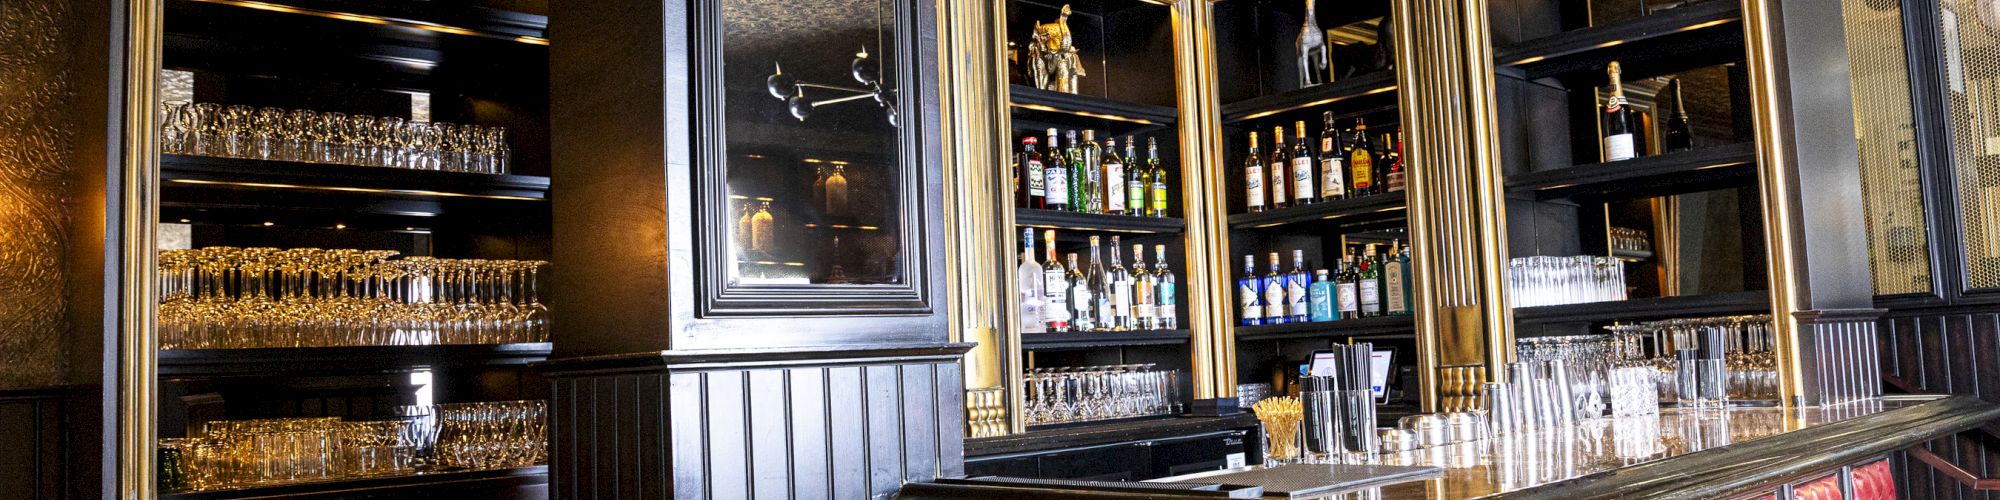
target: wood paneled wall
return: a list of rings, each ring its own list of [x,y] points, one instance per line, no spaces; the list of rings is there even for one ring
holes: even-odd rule
[[[60,391],[0,391],[0,429],[5,429],[0,435],[0,492],[0,496],[30,499],[63,497],[65,475],[62,396]]]
[[[2000,310],[1982,310],[1898,310],[1881,320],[1878,331],[1885,389],[1892,392],[1961,394],[1977,396],[1989,402],[2000,401]],[[1902,498],[1925,499],[2000,499],[1995,491],[1976,490],[1906,453],[1897,453],[1892,460]],[[1927,442],[1923,448],[1971,473],[1986,478],[2000,478],[2000,438],[1994,437],[2000,429],[1991,424],[1985,428]]]

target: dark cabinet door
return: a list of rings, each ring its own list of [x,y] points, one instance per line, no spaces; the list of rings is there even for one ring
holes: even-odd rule
[[[1147,479],[1172,476],[1223,469],[1230,463],[1230,454],[1242,454],[1241,460],[1249,460],[1245,447],[1247,432],[1238,430],[1158,441],[1153,444],[1150,456],[1150,466]]]
[[[804,0],[780,3],[746,0],[697,1],[693,117],[694,142],[691,174],[693,299],[675,349],[788,347],[944,341],[942,230],[933,2],[926,0]]]
[[[1148,461],[1149,443],[1127,443],[1079,449],[1048,454],[1041,456],[1039,470],[1040,478],[1102,481],[1136,481],[1145,479],[1143,467]]]

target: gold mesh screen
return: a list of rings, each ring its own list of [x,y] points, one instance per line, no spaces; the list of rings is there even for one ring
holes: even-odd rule
[[[1942,0],[1940,7],[1940,32],[1943,36],[1943,61],[1950,131],[1950,152],[1954,163],[1963,229],[1962,242],[1970,288],[2000,288],[2000,156],[2000,116],[2000,52],[2000,16],[1980,14],[1979,4],[1989,4],[1990,0]]]
[[[1875,294],[1882,295],[1928,292],[1931,287],[1923,198],[1914,148],[1913,123],[1901,12],[1896,3],[1871,0],[1843,0],[1843,13],[1850,68],[1854,115]]]

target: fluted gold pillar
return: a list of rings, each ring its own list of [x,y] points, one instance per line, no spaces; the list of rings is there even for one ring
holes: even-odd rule
[[[1424,411],[1453,410],[1477,405],[1476,390],[1512,358],[1512,315],[1505,302],[1506,234],[1494,96],[1493,55],[1488,33],[1486,0],[1397,0],[1394,9],[1399,108],[1403,125],[1415,295],[1415,322]]]
[[[152,498],[156,493],[157,350],[156,235],[160,149],[155,131],[160,99],[157,94],[163,41],[161,0],[132,0],[126,4],[123,119],[118,136],[121,168],[116,183],[115,219],[119,244],[117,272],[118,384],[118,489],[122,498]]]
[[[1235,367],[1234,331],[1230,311],[1231,285],[1228,272],[1227,181],[1223,163],[1218,82],[1213,36],[1214,28],[1213,7],[1209,0],[1178,0],[1172,4],[1181,147],[1183,208],[1186,222],[1185,242],[1187,267],[1188,326],[1194,334],[1191,343],[1194,396],[1198,410],[1228,410],[1234,407]],[[1222,408],[1203,408],[1200,402],[1226,399]]]
[[[1004,66],[1004,3],[974,0],[944,0],[939,2],[940,83],[942,112],[945,201],[949,282],[950,324],[955,341],[978,344],[965,358],[965,387],[969,390],[1020,387],[1018,305],[1006,291],[1017,288],[1008,256],[1019,257],[1008,243],[1015,215],[1005,193],[1009,192],[1008,150],[1004,139],[1009,135],[1008,90]],[[1018,390],[1006,390],[1008,431],[1020,432],[1023,426],[1016,411],[1023,396]]]

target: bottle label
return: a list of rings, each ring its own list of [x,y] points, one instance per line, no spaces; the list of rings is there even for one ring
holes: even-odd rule
[[[1267,278],[1264,283],[1264,305],[1266,318],[1282,318],[1287,316],[1286,293],[1286,279],[1282,277],[1276,278]]]
[[[1270,174],[1269,188],[1271,193],[1270,200],[1273,204],[1284,203],[1289,201],[1286,190],[1287,186],[1291,181],[1287,173],[1287,164],[1284,162],[1273,162]]]
[[[1386,311],[1392,314],[1400,314],[1408,312],[1408,306],[1404,298],[1405,286],[1403,279],[1403,272],[1404,264],[1397,262],[1392,262],[1386,268],[1385,284],[1386,292]]]
[[[1322,199],[1329,200],[1345,197],[1345,160],[1337,156],[1324,159],[1322,163],[1320,193]]]
[[[1143,321],[1150,320],[1154,315],[1154,307],[1153,286],[1142,279],[1133,289],[1133,318]]]
[[[1313,184],[1314,180],[1312,164],[1314,159],[1307,157],[1293,159],[1292,176],[1293,187],[1292,191],[1296,200],[1307,200],[1313,198],[1317,192]]]
[[[1167,205],[1167,183],[1156,179],[1151,185],[1150,194],[1151,201],[1147,208],[1153,216],[1164,217],[1168,216]]]
[[[1328,321],[1335,319],[1334,300],[1331,296],[1333,287],[1328,283],[1323,281],[1315,283],[1311,286],[1309,294],[1310,316],[1310,321]]]
[[[1342,313],[1355,312],[1359,310],[1355,283],[1342,283],[1337,286],[1337,298],[1339,309]]]
[[[1156,323],[1162,328],[1172,328],[1176,326],[1175,319],[1177,315],[1176,299],[1174,295],[1175,291],[1175,284],[1170,282],[1163,282],[1159,285],[1157,299],[1158,304],[1155,308],[1155,315],[1160,320]]]
[[[1264,181],[1261,167],[1253,166],[1246,168],[1246,174],[1247,206],[1251,208],[1261,208],[1265,206],[1263,183]]]
[[[1068,284],[1063,271],[1044,272],[1044,288],[1046,297],[1045,302],[1048,306],[1043,313],[1048,322],[1065,322],[1069,319],[1068,308],[1070,304],[1068,297]]]
[[[1358,150],[1352,158],[1350,167],[1352,184],[1355,189],[1366,189],[1372,186],[1372,155],[1364,151]]]
[[[1129,317],[1132,313],[1133,304],[1132,287],[1132,283],[1128,280],[1119,280],[1114,283],[1113,298],[1112,302],[1114,315],[1120,317]]]
[[[1045,169],[1045,189],[1046,203],[1053,205],[1065,205],[1069,204],[1067,172],[1065,168],[1057,166]]]
[[[1243,319],[1254,322],[1262,317],[1263,309],[1260,303],[1259,293],[1254,285],[1255,279],[1246,279],[1239,286],[1238,292],[1241,312]]]
[[[1125,184],[1123,165],[1118,163],[1104,163],[1104,173],[1103,184],[1108,192],[1105,195],[1106,211],[1116,213],[1124,211],[1126,204],[1126,197],[1117,192]]]
[[[1024,293],[1020,305],[1021,317],[1020,328],[1023,333],[1041,333],[1046,331],[1047,326],[1043,311],[1044,305],[1041,294],[1033,293]]]
[[[1379,285],[1376,280],[1364,279],[1359,282],[1359,299],[1361,312],[1380,312],[1380,293]]]
[[[1308,315],[1309,300],[1307,294],[1307,285],[1304,279],[1288,279],[1286,303],[1289,309],[1289,315],[1295,317],[1304,317]]]
[[[1027,188],[1030,196],[1039,197],[1046,195],[1045,186],[1046,181],[1042,163],[1038,160],[1030,160],[1026,161],[1026,174]]]
[[[1605,149],[1606,161],[1619,161],[1631,159],[1635,157],[1633,134],[1628,133],[1611,135],[1605,137]]]
[[[1401,172],[1391,172],[1386,175],[1385,183],[1387,187],[1387,191],[1392,192],[1397,192],[1404,191],[1405,185],[1404,174]]]
[[[1126,204],[1134,215],[1145,215],[1146,200],[1147,194],[1147,187],[1146,183],[1136,178],[1127,182],[1126,197],[1127,197]]]
[[[1109,293],[1098,296],[1094,309],[1097,316],[1095,324],[1099,329],[1108,329],[1116,325],[1115,321],[1117,310],[1113,297],[1105,295],[1122,295],[1116,292]]]

